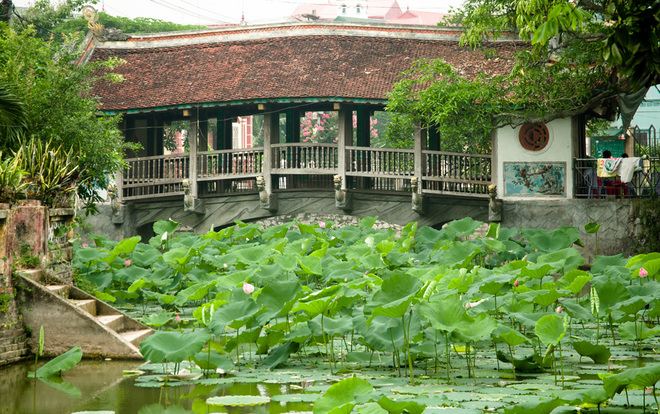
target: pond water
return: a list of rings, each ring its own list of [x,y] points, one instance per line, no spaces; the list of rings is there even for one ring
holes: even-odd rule
[[[142,366],[150,367],[139,361],[83,360],[72,369],[62,374],[63,382],[71,384],[67,393],[43,382],[26,377],[28,372],[33,370],[33,363],[29,361],[0,368],[0,414],[33,413],[58,414],[85,413],[112,414],[195,414],[219,412],[244,414],[259,413],[312,412],[314,400],[333,383],[356,373],[361,377],[366,377],[377,391],[395,400],[409,400],[418,401],[427,406],[425,413],[478,414],[495,410],[500,413],[506,408],[516,404],[547,399],[561,390],[550,373],[518,376],[517,380],[513,380],[510,371],[489,358],[479,358],[477,380],[465,377],[463,367],[453,366],[451,385],[437,381],[431,371],[416,369],[417,386],[410,386],[407,378],[394,375],[390,367],[362,367],[340,375],[330,375],[324,367],[310,365],[271,371],[245,368],[235,376],[205,379],[189,382],[170,382],[171,386],[163,387],[153,368],[140,377],[125,374]],[[608,406],[601,409],[602,413],[630,414],[643,413],[645,402],[648,410],[654,410],[652,396],[639,391],[631,391],[628,396],[621,394],[615,397]],[[596,373],[608,370],[606,366],[581,365],[577,358],[571,356],[572,373],[567,378],[566,388],[577,390],[601,383]],[[237,396],[233,400],[241,401],[247,395],[264,397],[268,404],[247,406],[216,406],[207,404],[207,398],[221,396]],[[627,365],[637,365],[633,359],[626,356],[616,361]],[[560,414],[575,413],[575,407],[558,408]],[[621,369],[623,364],[611,367]]]
[[[185,385],[163,388],[141,387],[135,385],[136,376],[124,376],[123,372],[137,369],[143,362],[135,361],[83,360],[72,369],[62,374],[63,380],[75,386],[80,392],[79,398],[72,396],[41,381],[28,378],[27,373],[34,370],[34,363],[28,361],[0,368],[0,414],[67,414],[79,412],[99,412],[121,414],[148,414],[165,413],[172,414],[208,412],[232,412],[236,413],[261,412],[277,413],[292,411],[311,411],[310,404],[298,402],[272,403],[265,407],[229,407],[228,410],[220,406],[214,408],[201,403],[209,396],[232,395],[277,395],[292,391],[289,385],[261,383],[199,385]]]

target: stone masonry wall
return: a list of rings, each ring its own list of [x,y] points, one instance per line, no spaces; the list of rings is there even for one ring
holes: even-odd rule
[[[40,262],[39,266],[47,270],[51,274],[67,282],[71,282],[71,246],[69,242],[73,235],[73,231],[70,225],[74,217],[74,211],[70,209],[50,209],[33,200],[25,200],[11,207],[6,204],[0,204],[0,366],[22,360],[31,353],[27,344],[28,334],[22,322],[20,311],[20,303],[15,299],[16,291],[12,277],[14,271],[20,271],[21,248],[29,250],[29,254],[37,256]]]
[[[625,256],[633,256],[634,241],[638,233],[638,224],[633,212],[633,206],[634,200],[574,200],[540,201],[536,200],[524,201],[504,201],[501,226],[505,227],[542,228],[548,230],[553,230],[563,226],[576,226],[580,231],[580,238],[586,247],[578,249],[588,263],[592,262],[596,251],[595,243],[596,239],[594,234],[589,234],[584,231],[584,225],[590,222],[596,222],[601,224],[598,234],[598,255],[615,255],[621,253]]]

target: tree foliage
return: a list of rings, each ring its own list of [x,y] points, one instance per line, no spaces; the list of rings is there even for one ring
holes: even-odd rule
[[[112,68],[122,62],[116,60],[83,65],[76,65],[79,56],[78,49],[67,40],[63,45],[59,46],[50,41],[45,42],[34,36],[34,31],[28,30],[19,33],[1,23],[0,28],[0,84],[9,85],[15,102],[20,102],[23,110],[22,124],[4,121],[5,130],[23,126],[23,141],[33,137],[44,142],[51,141],[54,146],[61,146],[67,151],[71,149],[79,155],[78,161],[81,173],[80,181],[87,184],[79,188],[79,194],[85,201],[94,201],[96,197],[95,188],[106,188],[107,174],[115,172],[122,164],[124,149],[128,147],[117,127],[119,117],[104,115],[98,110],[100,103],[91,93],[93,82],[104,81],[94,75],[99,68]],[[0,139],[0,150],[7,154],[20,146],[20,140]],[[108,80],[119,80],[110,76]]]
[[[418,62],[404,75],[391,94],[390,110],[413,114],[417,119],[440,128],[445,138],[463,135],[478,136],[477,140],[487,140],[491,128],[537,121],[546,122],[554,119],[583,113],[614,116],[617,94],[634,92],[660,82],[660,3],[655,0],[626,1],[618,0],[467,0],[459,10],[452,10],[453,17],[449,22],[466,28],[460,44],[473,48],[486,48],[489,40],[496,39],[507,33],[517,33],[523,41],[529,41],[529,47],[516,55],[516,63],[508,76],[490,76],[483,74],[474,79],[464,79],[448,64],[440,60]]]
[[[18,31],[27,30],[29,26],[34,26],[36,36],[44,40],[52,40],[57,43],[61,42],[66,37],[75,36],[78,40],[82,40],[88,31],[88,22],[81,16],[74,14],[80,12],[83,6],[89,4],[97,4],[99,0],[68,0],[53,4],[48,0],[37,0],[34,5],[21,14],[17,14],[17,20],[15,26]],[[98,23],[107,28],[118,29],[125,33],[153,33],[196,29],[200,26],[188,25],[182,25],[151,18],[132,18],[112,16],[104,12],[99,12]]]

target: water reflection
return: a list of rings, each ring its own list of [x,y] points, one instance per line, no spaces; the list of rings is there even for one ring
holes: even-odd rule
[[[94,411],[118,414],[186,414],[219,412],[236,413],[280,413],[292,411],[311,411],[309,403],[279,403],[272,401],[268,405],[236,407],[208,406],[205,401],[209,396],[238,395],[259,395],[268,396],[292,393],[288,384],[257,383],[198,385],[190,384],[157,388],[136,386],[135,377],[123,377],[124,370],[136,370],[143,362],[136,361],[105,361],[83,360],[71,370],[62,374],[63,381],[68,383],[80,390],[80,398],[75,398],[40,381],[26,377],[28,372],[34,370],[33,363],[27,362],[0,367],[0,414],[67,414],[84,411]]]

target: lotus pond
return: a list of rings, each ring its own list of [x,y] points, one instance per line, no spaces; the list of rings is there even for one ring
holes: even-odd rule
[[[337,227],[328,221],[311,224],[292,222],[264,229],[255,224],[242,223],[200,236],[178,232],[178,223],[163,220],[154,224],[155,236],[143,244],[137,236],[117,243],[94,235],[95,246],[76,245],[74,259],[79,281],[100,297],[158,330],[140,345],[146,363],[130,379],[136,387],[157,391],[159,406],[137,407],[135,412],[213,412],[416,413],[437,411],[455,413],[659,412],[655,386],[660,377],[658,354],[660,284],[655,280],[660,268],[660,252],[634,256],[597,256],[589,267],[576,247],[582,245],[578,228],[564,227],[554,230],[503,228],[493,223],[483,238],[473,234],[482,223],[468,218],[450,223],[441,230],[409,224],[399,232],[373,229],[375,218],[363,218],[358,226]],[[587,237],[598,237],[597,223],[585,225]]]

